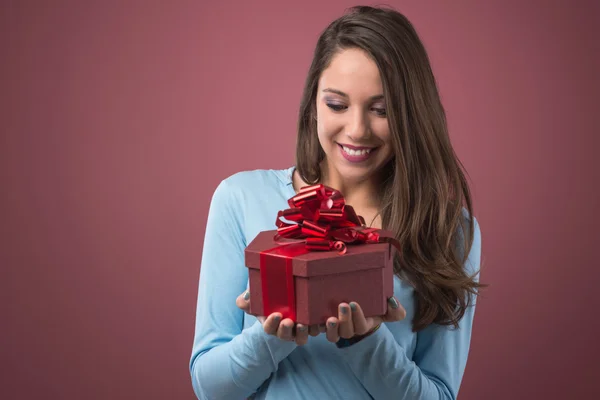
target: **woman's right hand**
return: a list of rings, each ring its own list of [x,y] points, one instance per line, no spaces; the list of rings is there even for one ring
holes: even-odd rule
[[[312,326],[308,327],[301,324],[297,324],[294,330],[294,321],[288,318],[281,320],[282,314],[277,312],[271,314],[267,317],[261,316],[256,317],[263,326],[264,331],[268,334],[276,336],[282,340],[289,341],[295,341],[297,345],[304,345],[308,340],[308,335],[315,336],[326,331],[325,325],[319,326]],[[250,307],[250,301],[249,290],[237,296],[236,305],[248,314]]]

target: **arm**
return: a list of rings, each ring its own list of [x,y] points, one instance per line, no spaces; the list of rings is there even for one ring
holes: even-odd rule
[[[376,332],[353,345],[340,350],[356,376],[362,383],[374,399],[425,399],[429,400],[440,399],[456,399],[466,364],[470,343],[475,307],[475,298],[461,320],[459,329],[433,324],[419,332],[413,360],[409,359],[404,350],[396,341],[394,337],[384,324]],[[466,268],[473,271],[479,269],[481,249],[481,236],[478,224],[474,219],[474,239],[472,248],[468,258]]]
[[[287,342],[266,334],[261,324],[256,322],[251,328],[242,331],[244,314],[235,304],[236,297],[247,288],[248,273],[245,267],[244,254],[245,245],[243,231],[242,202],[237,198],[235,187],[226,179],[217,187],[211,202],[206,229],[202,258],[197,303],[195,333],[190,364],[190,371],[194,392],[199,399],[243,399],[255,392],[266,379],[278,368],[278,364],[297,347],[294,342]]]

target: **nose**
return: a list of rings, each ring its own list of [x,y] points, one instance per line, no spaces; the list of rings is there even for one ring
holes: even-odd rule
[[[346,134],[351,140],[355,142],[359,142],[364,141],[369,138],[371,134],[368,119],[363,110],[355,109],[353,113],[351,113],[347,128]]]

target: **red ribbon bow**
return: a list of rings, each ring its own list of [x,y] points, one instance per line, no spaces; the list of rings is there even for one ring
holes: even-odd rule
[[[357,215],[353,207],[346,205],[343,197],[340,192],[324,185],[320,184],[302,188],[297,195],[288,200],[290,208],[279,212],[276,219],[277,231],[274,239],[280,246],[261,252],[260,270],[263,308],[263,315],[269,315],[274,312],[281,312],[284,318],[296,319],[295,298],[295,288],[292,264],[292,258],[307,251],[321,251],[338,250],[340,254],[346,253],[346,244],[359,243],[380,243],[387,242],[401,250],[400,243],[394,238],[380,236],[380,230],[366,227],[364,219]],[[268,257],[275,252],[286,257]],[[281,243],[284,239],[290,239],[290,243]]]
[[[356,213],[352,206],[345,204],[345,200],[340,192],[322,184],[318,184],[301,188],[298,194],[288,200],[290,208],[279,212],[276,219],[277,231],[275,238],[277,242],[280,238],[293,239],[300,239],[305,242],[307,250],[326,251],[336,249],[343,255],[346,251],[346,244],[359,243],[380,243],[380,237],[376,228],[366,228],[364,219]],[[285,222],[282,218],[292,222]]]

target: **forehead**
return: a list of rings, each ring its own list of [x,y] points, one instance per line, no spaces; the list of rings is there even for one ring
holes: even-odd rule
[[[353,48],[340,51],[333,57],[329,66],[323,71],[319,80],[319,86],[320,90],[327,88],[334,88],[343,91],[351,96],[355,95],[359,96],[363,94],[367,96],[382,94],[383,90],[379,70],[375,62],[362,50]]]

